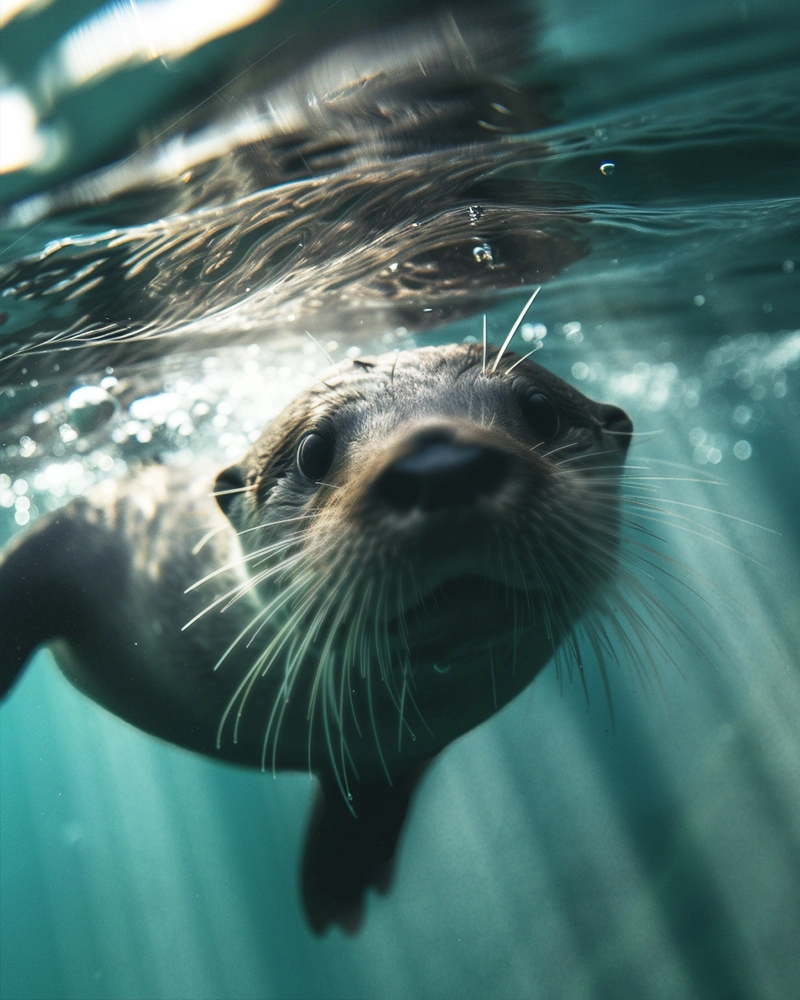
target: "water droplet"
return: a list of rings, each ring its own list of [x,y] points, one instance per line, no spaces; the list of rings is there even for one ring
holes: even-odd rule
[[[468,210],[468,215],[471,223],[475,223],[481,219],[485,211],[482,205],[471,205]]]
[[[611,161],[605,161],[601,163],[600,168],[601,173],[605,176],[610,176],[613,174],[615,167],[615,163]]]
[[[752,445],[746,440],[740,440],[735,443],[733,450],[735,457],[743,461],[749,459],[752,454]]]
[[[473,248],[473,256],[477,262],[490,264],[493,263],[493,256],[491,248],[488,244],[482,244]]]

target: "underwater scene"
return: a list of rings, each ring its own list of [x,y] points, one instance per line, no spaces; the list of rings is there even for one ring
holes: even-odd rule
[[[0,1000],[281,1000],[291,998],[792,1000],[800,979],[800,6],[792,0],[472,2],[403,0],[2,0],[0,33]]]

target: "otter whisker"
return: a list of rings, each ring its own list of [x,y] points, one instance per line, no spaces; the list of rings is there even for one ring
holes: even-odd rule
[[[682,522],[693,525],[702,530],[692,533],[697,534],[712,543],[716,543],[725,538],[724,534],[703,524],[695,519],[674,512],[661,510],[657,505],[643,502],[635,502],[629,499],[627,501],[634,510],[631,517],[621,516],[619,523],[643,528],[645,522],[656,524],[683,531],[688,530]]]
[[[306,593],[299,607],[294,610],[278,630],[272,640],[256,659],[248,673],[248,684],[241,698],[234,729],[234,741],[238,738],[239,725],[247,700],[258,678],[266,676],[281,651],[291,639],[293,643],[297,627],[314,603],[317,595],[325,582],[324,578],[314,580],[314,570],[309,570],[301,580],[302,587],[290,593],[287,599],[275,610],[279,610],[300,591],[304,591],[309,581],[314,585]],[[303,639],[310,644],[314,636],[312,632]],[[307,645],[302,648],[302,656],[306,654]],[[264,763],[264,756],[262,751],[262,768]]]
[[[609,717],[609,722],[612,732],[616,732],[616,722],[610,678],[602,643],[597,641],[596,629],[600,631],[602,635],[606,635],[600,624],[596,623],[594,631],[584,627],[583,632],[588,640],[598,667]],[[589,703],[589,692],[584,670],[581,664],[580,675],[587,706]]]
[[[350,756],[345,735],[344,693],[348,678],[348,666],[343,655],[340,675],[338,709],[337,708],[335,686],[335,672],[332,665],[327,676],[329,682],[324,689],[323,698],[323,716],[325,720],[326,737],[332,762],[334,762],[334,755],[329,733],[329,727],[327,721],[327,708],[329,703],[336,712],[335,719],[339,729],[339,748],[345,795],[350,796],[350,790],[347,776],[346,755]],[[357,576],[353,581],[342,603],[341,609],[341,616],[343,620],[349,608],[359,581]],[[341,622],[331,625],[329,642],[332,642]]]
[[[505,370],[504,374],[508,375],[519,365],[521,364],[535,353],[541,348],[541,344],[538,344],[535,348],[527,353],[521,357],[508,368]]]
[[[279,734],[295,683],[300,673],[300,669],[316,636],[316,630],[307,629],[297,649],[294,648],[296,640],[295,631],[297,626],[314,604],[318,594],[329,584],[330,571],[320,577],[312,590],[295,614],[285,625],[282,633],[292,637],[292,646],[287,656],[284,678],[274,700],[262,743],[262,768],[265,764],[266,753],[273,724],[276,728],[273,740],[272,769],[274,774],[276,768]],[[285,643],[281,643],[271,655],[269,661],[264,669],[267,671]]]
[[[294,554],[285,556],[280,562],[272,564],[250,577],[229,593],[229,600],[220,608],[221,613],[227,612],[230,608],[249,594],[257,591],[267,580],[278,579],[284,576],[304,558],[302,552],[295,552]]]
[[[496,712],[497,709],[497,690],[495,673],[493,652],[491,642],[488,647],[488,654],[492,689],[493,707]]]
[[[644,460],[653,465],[661,465],[681,470],[687,472],[698,473],[697,465],[692,463],[685,463],[659,457],[649,456],[643,456]],[[707,482],[728,485],[715,477],[710,476]]]
[[[242,629],[216,662],[213,669],[217,671],[233,650],[258,622],[263,623],[290,601],[295,595],[303,590],[308,580],[307,576],[298,575],[297,579],[286,590],[279,593],[250,619],[246,627]]]
[[[541,454],[543,459],[548,459],[562,451],[573,448],[578,447],[579,443],[575,441],[568,441]],[[565,460],[559,460],[558,465],[563,464]],[[582,454],[577,457],[584,457]]]
[[[308,755],[309,771],[313,770],[312,740],[313,736],[315,707],[320,687],[323,692],[323,704],[322,711],[324,732],[334,776],[349,808],[352,813],[351,798],[346,786],[347,782],[346,774],[340,775],[331,738],[328,708],[330,699],[328,683],[322,684],[327,675],[332,681],[335,670],[335,653],[332,649],[334,639],[351,602],[356,583],[354,580],[339,602],[339,607],[329,628],[312,684],[308,710]],[[339,595],[333,592],[328,600],[324,602],[315,620],[321,624],[322,619]],[[353,556],[341,576],[346,577],[354,558]],[[344,748],[344,732],[340,725],[340,738]]]
[[[211,497],[217,497],[251,492],[257,489],[257,484],[251,484],[246,486],[210,492],[207,496]]]
[[[407,680],[410,667],[410,662],[407,656],[404,660],[402,670],[402,683],[398,716],[398,731],[397,750],[400,754],[402,747],[402,737],[404,717],[405,695],[408,688]]]
[[[252,562],[261,558],[290,547],[295,542],[302,536],[298,533],[288,536],[263,548],[242,555],[219,567],[193,583],[183,592],[187,595],[209,581],[225,573],[243,566],[248,562]]]
[[[735,521],[744,525],[781,537],[781,533],[775,530],[758,523],[728,513],[698,505],[661,497],[658,502],[661,504],[670,504],[674,506],[679,506],[706,513],[729,520]],[[634,498],[628,498],[623,495],[621,498],[636,503],[641,502]]]
[[[325,356],[330,363],[331,367],[335,367],[335,362],[331,355],[319,341],[306,329],[305,333],[310,339],[320,350]]]
[[[364,583],[361,603],[357,614],[351,623],[348,634],[344,652],[343,665],[348,693],[350,708],[357,735],[360,739],[362,735],[353,698],[353,686],[351,680],[351,673],[356,653],[356,644],[359,638],[363,637],[364,623],[372,590],[371,580]]]
[[[610,465],[595,464],[595,459],[601,456],[614,454],[614,449],[593,450],[588,456],[584,451],[568,458],[558,460],[557,467],[560,473],[562,467],[582,460],[587,461],[591,460],[592,481],[603,477],[597,477],[596,473],[603,471],[612,471],[616,473],[616,477],[608,477],[608,481],[617,481],[632,470],[651,471],[649,466],[640,466],[622,465],[619,461]],[[550,457],[561,449],[555,449],[547,453],[545,457]],[[571,475],[574,470],[567,470],[567,475]]]
[[[247,577],[230,590],[215,599],[199,612],[182,627],[180,631],[185,631],[201,618],[225,602],[227,602],[222,609],[224,611],[238,600],[245,596],[270,577],[280,574],[295,565],[300,556],[298,555],[284,560],[267,570],[261,572],[255,577]]]
[[[314,510],[306,514],[296,516],[263,523],[237,531],[236,534],[240,536],[256,531],[271,527],[303,520],[312,520],[318,511]]]
[[[716,545],[723,549],[729,551],[763,569],[771,572],[770,568],[758,560],[733,546],[712,535],[690,528],[683,524],[679,524],[672,521],[659,519],[643,514],[639,514],[638,517],[644,520],[649,520],[669,526],[686,534],[703,539]],[[710,532],[714,529],[706,529]],[[714,531],[713,534],[720,534]]]
[[[724,481],[693,477],[650,476],[630,476],[624,474],[619,478],[626,482],[663,482],[686,483],[696,483],[705,485],[726,486],[730,485]]]
[[[228,717],[233,708],[243,691],[254,683],[260,669],[259,657],[244,675],[227,704],[220,719],[216,733],[217,749],[221,747],[223,730]],[[229,646],[220,658],[214,668],[216,671],[254,624],[264,615],[274,611],[288,600],[291,595],[285,598],[281,595],[269,605],[258,613],[239,634]],[[234,731],[234,742],[236,742],[237,730]],[[306,583],[301,578],[301,583]],[[295,589],[300,589],[300,585]]]
[[[229,530],[229,525],[224,522],[206,532],[190,551],[192,555],[198,555],[205,545],[216,535],[223,531]]]
[[[496,357],[492,366],[489,370],[489,374],[495,373],[500,361],[531,306],[541,289],[541,286],[537,286],[532,293],[511,328]]]

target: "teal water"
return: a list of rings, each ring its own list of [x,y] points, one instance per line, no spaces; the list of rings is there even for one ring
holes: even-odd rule
[[[424,782],[410,821],[391,895],[371,899],[365,928],[357,938],[311,936],[300,913],[296,874],[312,783],[305,775],[270,777],[226,767],[159,743],[108,714],[71,688],[41,652],[0,711],[0,998],[80,998],[489,997],[790,999],[800,980],[800,508],[800,15],[790,1],[655,5],[552,0],[543,4],[541,33],[529,77],[555,85],[559,109],[537,177],[582,190],[579,228],[592,250],[545,285],[521,334],[542,347],[535,357],[593,396],[624,405],[644,435],[629,458],[679,513],[656,527],[686,586],[660,596],[691,625],[692,642],[674,631],[651,646],[658,679],[640,677],[622,652],[612,670],[613,727],[596,664],[587,661],[588,704],[580,684],[549,669],[513,705],[447,750]],[[120,472],[139,456],[219,449],[221,463],[240,452],[267,405],[274,410],[324,362],[307,342],[267,340],[214,351],[141,375],[148,391],[118,395],[108,426],[86,435],[69,433],[67,398],[78,376],[34,384],[18,370],[0,396],[0,529],[5,537],[101,476]],[[480,315],[472,313],[431,332],[392,328],[330,334],[336,351],[480,337]],[[117,76],[61,109],[73,130],[104,101],[130,101],[130,117],[153,115],[173,69],[147,67],[139,109]],[[18,75],[80,15],[61,2],[12,27],[29,48],[3,45],[2,62]],[[115,153],[123,124],[112,113],[73,148],[78,170]],[[83,235],[60,218],[9,235],[33,255],[56,237]],[[487,314],[491,335],[499,342],[525,299],[521,292],[496,303]],[[46,412],[40,437],[17,430],[26,414]],[[24,176],[12,197],[48,189],[48,179]],[[50,317],[45,297],[30,305]]]

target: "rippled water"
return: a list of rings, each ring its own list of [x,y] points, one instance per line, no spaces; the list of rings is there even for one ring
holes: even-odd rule
[[[402,127],[380,143],[362,121],[351,147],[317,148],[292,118],[270,175],[223,156],[221,169],[176,183],[158,176],[157,142],[123,163],[138,186],[118,167],[88,182],[88,168],[130,152],[120,136],[154,132],[199,80],[213,93],[212,68],[222,49],[117,75],[64,99],[53,120],[73,145],[50,175],[10,174],[2,254],[0,361],[0,536],[5,537],[99,480],[149,456],[179,463],[200,452],[236,459],[268,418],[328,364],[326,356],[480,337],[483,310],[494,341],[501,341],[534,283],[544,284],[516,342],[590,395],[625,406],[642,435],[629,459],[676,514],[655,528],[686,586],[669,607],[692,625],[706,654],[674,633],[671,648],[653,647],[661,689],[621,657],[612,674],[613,728],[596,667],[586,664],[590,697],[551,670],[504,712],[448,750],[422,786],[391,895],[371,901],[365,930],[357,939],[310,937],[300,916],[295,881],[309,792],[307,777],[246,774],[166,747],[113,718],[73,690],[41,653],[0,713],[0,995],[4,997],[617,997],[788,998],[800,973],[800,656],[800,383],[800,12],[790,1],[652,5],[554,0],[541,6],[539,40],[511,81],[547,117],[531,123],[523,100],[514,133],[468,147],[409,141]],[[62,3],[10,24],[2,57],[12,81],[18,79],[79,15]],[[295,4],[259,40],[319,34],[320,7]],[[237,90],[222,111],[235,116],[247,99]]]

